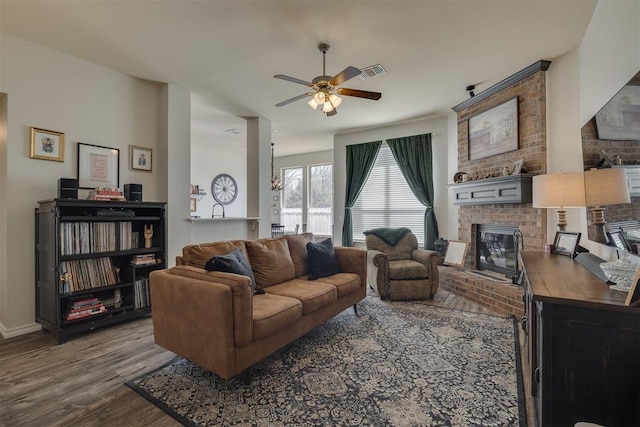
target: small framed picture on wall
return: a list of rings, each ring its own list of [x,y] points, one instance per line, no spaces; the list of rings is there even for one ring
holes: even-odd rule
[[[31,135],[30,158],[55,161],[64,162],[64,133],[42,129],[31,127]]]
[[[131,145],[130,148],[130,166],[131,170],[136,170],[152,172],[152,149],[149,148]]]

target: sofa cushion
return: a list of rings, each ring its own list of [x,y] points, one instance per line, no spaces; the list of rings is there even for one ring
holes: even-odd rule
[[[301,279],[293,279],[270,287],[264,290],[268,294],[284,296],[294,298],[302,303],[303,311],[303,315],[311,313],[332,303],[337,300],[337,291],[336,287],[328,283],[316,282],[311,282]]]
[[[317,283],[327,283],[332,285],[336,287],[337,291],[337,297],[340,298],[350,294],[357,291],[361,286],[361,280],[359,275],[354,273],[339,273],[334,275],[318,279]]]
[[[264,288],[295,278],[295,268],[289,252],[287,241],[282,237],[270,238],[253,241],[246,241],[246,246],[249,256],[249,260],[255,277],[257,287]]]
[[[214,256],[228,254],[238,247],[247,256],[244,240],[232,240],[230,241],[224,241],[208,243],[188,245],[183,248],[183,259],[185,264],[201,268],[203,268],[208,260]]]
[[[309,268],[309,275],[308,280],[316,280],[317,278],[329,276],[339,272],[338,264],[337,263],[335,253],[331,239],[328,238],[318,243],[312,242],[307,243],[307,247]]]
[[[212,257],[205,265],[205,270],[210,271],[218,271],[243,275],[250,278],[252,285],[252,290],[255,291],[256,287],[255,282],[255,278],[248,261],[243,252],[236,248],[235,250],[227,254]]]
[[[308,274],[308,262],[307,243],[312,242],[313,240],[313,233],[305,233],[303,234],[299,234],[285,235],[284,237],[287,241],[291,258],[294,264],[295,270],[295,278]]]
[[[297,299],[277,295],[263,294],[254,296],[253,301],[253,341],[258,340],[269,336],[293,324],[299,320],[302,315],[302,303]]]
[[[405,260],[395,260],[389,261],[389,279],[392,280],[421,279],[425,279],[429,277],[429,271],[425,265],[413,260],[407,259]]]

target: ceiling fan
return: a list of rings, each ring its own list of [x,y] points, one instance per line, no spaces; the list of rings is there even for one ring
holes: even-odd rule
[[[333,77],[326,75],[326,54],[330,47],[327,43],[323,43],[318,46],[323,55],[323,75],[316,77],[310,82],[284,75],[279,74],[273,76],[276,78],[304,85],[314,89],[314,92],[305,93],[276,104],[277,108],[299,100],[309,96],[313,97],[307,102],[314,110],[320,106],[322,111],[328,116],[332,116],[338,113],[336,109],[343,100],[337,95],[349,96],[375,100],[381,99],[381,93],[345,88],[337,88],[342,84],[348,80],[361,74],[361,70],[353,66],[349,66]]]

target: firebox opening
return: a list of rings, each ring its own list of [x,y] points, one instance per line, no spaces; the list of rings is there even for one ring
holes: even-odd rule
[[[479,270],[488,270],[503,274],[508,278],[512,278],[518,276],[518,268],[517,261],[519,244],[518,239],[519,232],[517,226],[482,224],[477,225],[476,242],[476,268]]]

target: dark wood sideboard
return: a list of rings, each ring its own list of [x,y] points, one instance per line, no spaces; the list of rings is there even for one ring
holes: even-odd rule
[[[593,274],[577,262],[563,255],[526,251],[521,254],[525,275],[525,315],[523,322],[531,388],[534,404],[536,424],[540,426],[572,426],[581,420],[607,426],[640,426],[640,307],[624,306],[625,293],[612,290]]]

